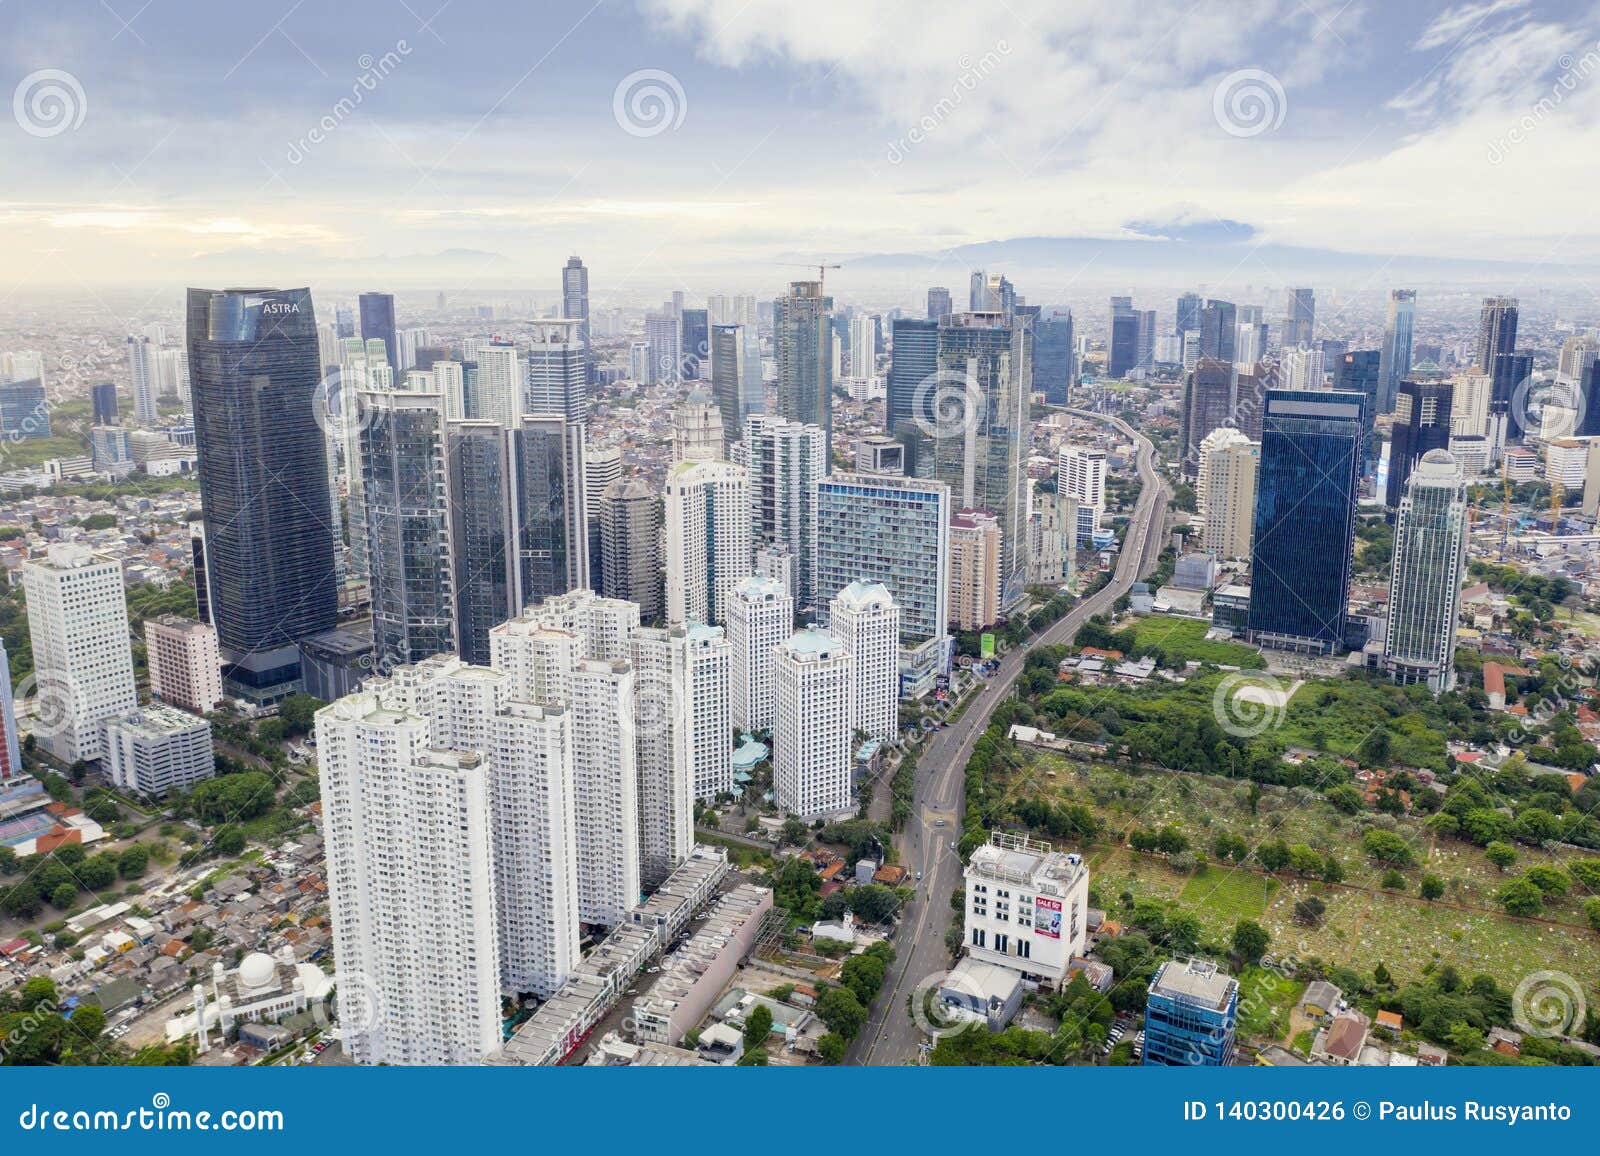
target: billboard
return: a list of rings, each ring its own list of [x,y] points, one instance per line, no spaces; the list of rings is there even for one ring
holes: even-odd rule
[[[980,658],[987,659],[993,657],[995,653],[995,635],[992,633],[983,633],[980,637]]]
[[[1062,901],[1047,898],[1043,896],[1035,896],[1034,934],[1056,939],[1061,939],[1062,912],[1063,908]]]

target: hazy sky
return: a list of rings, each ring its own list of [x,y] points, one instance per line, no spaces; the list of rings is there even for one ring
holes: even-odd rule
[[[1600,159],[1600,21],[1595,4],[1505,0],[1456,6],[1377,0],[1142,0],[1138,3],[911,0],[590,0],[526,5],[486,0],[8,1],[0,5],[0,70],[14,115],[0,121],[0,290],[101,281],[466,283],[549,285],[568,252],[581,252],[609,291],[699,284],[738,268],[770,290],[777,262],[802,256],[913,252],[1012,236],[1119,237],[1127,228],[1239,221],[1269,242],[1359,252],[1585,264],[1600,258],[1600,221],[1593,209]]]

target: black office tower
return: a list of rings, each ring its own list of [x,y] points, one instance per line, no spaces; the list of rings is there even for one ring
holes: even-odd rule
[[[308,289],[189,289],[187,299],[187,338],[212,620],[224,655],[224,672],[233,693],[257,701],[272,701],[297,688],[299,640],[335,628],[338,596],[325,433],[317,418],[320,371],[317,329]]]
[[[1258,644],[1310,653],[1327,653],[1343,648],[1364,412],[1364,397],[1350,392],[1270,389],[1266,393],[1254,525],[1249,618],[1249,635]]]
[[[397,385],[399,380],[400,364],[396,341],[394,298],[392,294],[369,292],[360,295],[358,299],[360,327],[360,337],[364,341],[376,338],[384,341],[387,360],[394,373]]]
[[[932,431],[935,421],[931,406],[936,385],[938,334],[938,321],[902,317],[891,320],[891,359],[886,388],[886,425],[888,434],[895,435],[905,426],[912,425],[924,431]]]
[[[1112,297],[1108,327],[1106,376],[1111,379],[1122,379],[1138,365],[1140,316],[1132,307],[1131,299],[1126,297]]]
[[[91,391],[92,425],[119,425],[119,411],[115,385],[111,382],[102,382],[93,386]]]
[[[1209,300],[1200,313],[1200,356],[1231,362],[1235,360],[1237,329],[1237,309],[1233,303],[1219,300]]]
[[[1444,382],[1403,381],[1398,388],[1389,459],[1385,501],[1390,510],[1398,510],[1413,468],[1424,454],[1435,449],[1448,450],[1451,429],[1453,386]]]
[[[709,364],[710,354],[709,311],[705,309],[687,309],[682,310],[680,335],[682,356],[682,375],[685,380],[696,380],[703,376],[702,367]]]
[[[1033,389],[1044,394],[1046,403],[1054,405],[1068,404],[1075,375],[1075,362],[1073,320],[1070,311],[1053,313],[1047,317],[1042,314],[1033,321],[1034,335]]]

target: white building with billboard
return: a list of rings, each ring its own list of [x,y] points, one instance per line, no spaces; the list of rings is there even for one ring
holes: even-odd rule
[[[1065,980],[1069,961],[1086,949],[1089,871],[1085,859],[1080,854],[1055,851],[1050,844],[995,830],[985,844],[974,850],[965,872],[964,940],[969,958],[1003,966],[1021,974],[1023,981],[1058,988]]]

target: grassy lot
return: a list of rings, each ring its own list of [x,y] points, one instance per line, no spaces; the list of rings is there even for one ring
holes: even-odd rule
[[[1027,751],[1026,764],[1003,784],[1011,797],[1036,796],[1089,807],[1106,829],[1090,855],[1092,889],[1111,919],[1130,914],[1124,898],[1173,904],[1201,919],[1206,944],[1225,946],[1238,919],[1253,919],[1270,931],[1274,954],[1319,959],[1368,973],[1381,961],[1400,982],[1417,978],[1430,963],[1451,963],[1468,975],[1485,971],[1510,988],[1532,970],[1557,969],[1579,977],[1600,1000],[1600,936],[1589,929],[1582,910],[1583,890],[1547,904],[1540,920],[1512,920],[1498,909],[1494,895],[1506,881],[1534,862],[1560,864],[1586,855],[1521,848],[1519,862],[1504,874],[1487,862],[1481,847],[1432,835],[1413,817],[1391,821],[1394,832],[1410,842],[1418,864],[1403,871],[1404,890],[1382,890],[1383,869],[1364,856],[1359,838],[1375,815],[1345,816],[1306,788],[1264,787],[1253,814],[1248,803],[1249,783],[1181,772],[1145,771],[1071,761],[1052,753]],[[1257,870],[1215,860],[1210,846],[1221,833],[1238,836],[1252,847],[1272,838],[1307,845],[1338,860],[1345,870],[1345,883],[1334,885],[1287,876],[1269,878]],[[1161,857],[1138,854],[1120,842],[1128,830],[1174,826],[1188,836],[1193,850],[1212,858],[1205,871],[1187,876]],[[1307,927],[1294,920],[1295,902],[1313,894],[1327,905],[1319,926]],[[1435,903],[1422,900],[1417,892],[1423,873],[1435,874],[1445,882],[1445,895]]]
[[[1240,974],[1239,1025],[1241,1034],[1248,1038],[1262,1038],[1281,1040],[1289,1032],[1291,1012],[1303,995],[1306,985],[1276,972],[1258,967],[1248,967]]]
[[[1211,628],[1209,622],[1194,619],[1156,616],[1134,619],[1133,624],[1118,631],[1132,630],[1141,647],[1157,646],[1171,658],[1254,669],[1265,667],[1265,662],[1255,648],[1235,642],[1207,640],[1205,636]]]
[[[1387,729],[1391,739],[1391,760],[1399,764],[1442,771],[1446,768],[1445,736],[1433,728],[1402,694],[1358,680],[1327,680],[1308,683],[1291,700],[1279,735],[1288,743],[1323,750],[1341,757],[1354,757],[1369,734],[1379,725]]]

